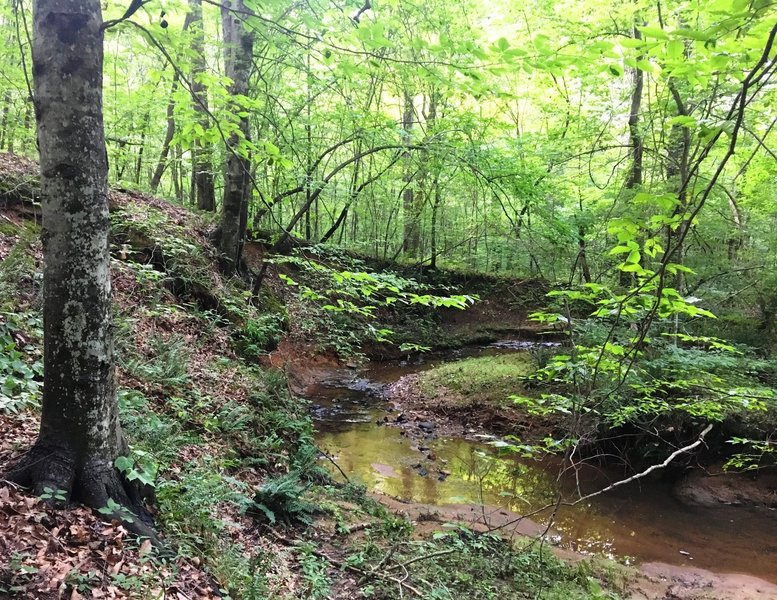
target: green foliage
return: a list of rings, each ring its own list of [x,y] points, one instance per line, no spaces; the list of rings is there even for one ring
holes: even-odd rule
[[[54,489],[50,487],[44,487],[44,492],[39,497],[43,500],[53,500],[59,503],[64,503],[67,499],[67,491],[59,489]]]
[[[573,567],[564,564],[548,550],[530,543],[523,549],[521,544],[514,545],[496,535],[476,533],[461,525],[447,524],[444,531],[433,534],[432,539],[404,544],[392,557],[397,562],[407,564],[408,581],[424,581],[427,591],[424,597],[439,600],[453,600],[459,598],[471,598],[475,600],[494,600],[498,598],[522,598],[600,600],[620,598],[616,593],[604,591],[596,570],[586,563]],[[380,560],[385,554],[378,548],[366,546],[361,555],[354,557],[361,568],[367,568],[371,562]],[[391,581],[376,579],[374,586],[374,598],[390,599],[395,590]],[[426,560],[421,557],[434,557],[438,553],[437,558]]]
[[[0,231],[0,239],[7,235],[15,241],[10,251],[0,262],[0,305],[0,311],[10,311],[17,308],[22,296],[29,294],[36,278],[36,268],[34,256],[31,250],[39,235],[38,227],[30,224],[18,226],[9,223],[7,234]]]
[[[425,371],[419,375],[421,390],[427,395],[437,395],[439,390],[445,389],[454,392],[455,396],[443,392],[441,401],[455,404],[460,402],[465,405],[481,402],[495,406],[504,406],[508,396],[522,386],[525,377],[533,371],[533,362],[531,356],[523,351],[507,354],[469,358],[441,365]]]
[[[128,523],[133,523],[137,517],[137,516],[123,505],[117,502],[113,498],[109,498],[106,506],[99,508],[97,512],[111,517],[112,518],[117,518]]]
[[[168,337],[154,336],[148,340],[149,352],[148,356],[137,353],[124,357],[122,365],[130,374],[142,380],[168,388],[179,388],[188,382],[188,363],[192,350],[183,337],[176,335],[172,335]]]
[[[294,264],[299,274],[294,275],[299,281],[282,272],[279,276],[293,292],[302,308],[298,311],[301,331],[306,337],[318,340],[320,350],[332,349],[341,357],[357,356],[362,344],[369,340],[393,344],[394,331],[379,324],[381,312],[391,310],[411,310],[415,307],[464,309],[476,301],[477,296],[455,295],[446,296],[430,293],[418,282],[389,271],[376,272],[341,270],[342,262],[330,266],[324,259],[328,258],[322,249],[312,253],[318,260],[301,255],[271,259],[276,264]],[[345,265],[351,264],[355,269],[364,266],[359,260],[345,259]],[[401,348],[424,347],[409,339]]]
[[[526,379],[527,387],[541,390],[541,394],[513,396],[513,400],[531,413],[538,415],[576,415],[585,428],[566,432],[566,443],[596,443],[598,427],[601,436],[613,431],[650,428],[671,438],[671,433],[699,422],[716,422],[758,414],[761,424],[768,430],[769,414],[777,405],[773,389],[764,385],[764,374],[770,372],[769,362],[758,359],[747,348],[739,348],[721,339],[678,331],[678,324],[708,316],[708,312],[695,306],[699,299],[683,297],[671,288],[658,286],[651,281],[655,274],[639,272],[637,287],[621,295],[600,284],[588,284],[579,289],[553,291],[549,295],[557,301],[556,310],[537,312],[534,317],[544,323],[562,324],[570,343]],[[742,467],[745,457],[732,459]]]
[[[725,469],[739,471],[755,471],[766,466],[773,466],[777,457],[777,443],[772,440],[756,440],[738,437],[734,437],[727,441],[737,447],[741,447],[744,451],[734,453],[728,460],[724,466]]]
[[[247,357],[258,357],[276,348],[286,327],[286,317],[282,314],[272,313],[258,314],[255,318],[247,320],[239,332],[237,338],[238,349]]]
[[[118,456],[114,462],[114,465],[123,475],[128,481],[137,481],[144,485],[152,488],[155,487],[155,480],[159,466],[154,462],[150,453],[136,448],[131,448],[131,456]]]
[[[43,373],[42,357],[38,348],[29,344],[19,347],[16,340],[25,340],[30,331],[35,338],[41,335],[42,325],[38,316],[0,313],[0,411],[5,412],[16,413],[38,405],[41,388],[41,380]]]
[[[308,525],[312,523],[312,517],[318,509],[315,504],[304,499],[305,494],[311,485],[301,482],[299,473],[295,472],[290,473],[270,479],[264,482],[256,492],[251,508],[251,512],[272,525],[282,523],[288,526],[301,523]]]
[[[224,514],[226,506],[231,506],[240,511],[244,511],[250,504],[251,500],[247,496],[248,486],[226,475],[222,470],[219,462],[212,457],[207,457],[201,462],[189,464],[175,479],[169,479],[158,482],[156,494],[165,530],[180,543],[185,553],[214,552],[222,545],[221,533],[232,524]]]
[[[330,597],[331,584],[328,574],[329,565],[326,560],[319,557],[314,554],[314,546],[311,544],[306,544],[300,548],[300,561],[302,569],[302,577],[305,587],[305,597],[311,600],[324,600]]]

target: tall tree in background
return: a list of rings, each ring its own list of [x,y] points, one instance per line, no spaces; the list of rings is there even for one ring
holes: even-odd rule
[[[403,223],[403,237],[402,250],[404,255],[409,258],[416,258],[419,252],[420,242],[420,212],[417,207],[418,203],[417,193],[421,192],[415,189],[416,169],[409,148],[404,154],[404,188],[402,193]],[[415,118],[414,95],[409,89],[405,89],[403,95],[402,126],[405,142],[408,147],[412,145],[412,135]]]
[[[192,72],[192,92],[195,110],[198,114],[201,126],[206,130],[210,125],[208,111],[208,99],[206,87],[201,80],[201,75],[206,72],[204,29],[202,15],[202,0],[189,0],[189,6],[191,21],[193,57]],[[193,154],[193,181],[197,207],[202,210],[215,211],[215,199],[214,180],[212,169],[211,145],[198,140],[194,143]]]
[[[223,3],[221,9],[224,42],[225,72],[231,81],[230,92],[232,99],[232,112],[238,116],[238,128],[231,134],[227,143],[228,147],[227,168],[222,208],[221,229],[219,244],[222,257],[222,269],[227,273],[234,273],[239,270],[247,221],[247,214],[250,186],[250,162],[248,156],[248,142],[250,137],[248,116],[240,100],[248,94],[248,83],[252,62],[254,33],[252,29],[244,24],[245,16],[250,14],[242,0]]]
[[[34,5],[33,64],[35,104],[40,154],[41,198],[43,217],[44,270],[43,299],[45,369],[40,432],[35,444],[9,474],[8,478],[41,494],[45,488],[65,491],[69,496],[97,509],[108,505],[110,499],[136,512],[142,511],[139,495],[114,467],[114,460],[128,450],[119,425],[113,358],[109,240],[110,224],[106,182],[107,166],[102,109],[103,26],[99,0],[35,0]],[[136,521],[133,530],[150,534],[143,525]]]

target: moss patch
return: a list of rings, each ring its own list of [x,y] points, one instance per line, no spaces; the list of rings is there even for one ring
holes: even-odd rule
[[[438,397],[445,403],[461,406],[465,406],[475,403],[485,403],[500,407],[510,404],[509,396],[523,391],[522,378],[532,372],[534,367],[532,357],[524,352],[497,356],[487,356],[466,359],[434,368],[420,375],[420,389],[425,395]]]

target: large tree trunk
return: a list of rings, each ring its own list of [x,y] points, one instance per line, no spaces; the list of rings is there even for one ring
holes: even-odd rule
[[[35,445],[7,476],[41,495],[46,487],[67,492],[68,496],[95,508],[105,507],[110,499],[136,512],[142,511],[140,499],[114,467],[114,460],[127,450],[118,421],[112,341],[110,262],[108,237],[110,225],[107,196],[107,164],[102,115],[103,38],[100,0],[35,0],[34,7],[33,69],[40,159],[44,254],[43,304],[45,369],[40,432]],[[130,528],[146,534],[151,531],[136,521]]]
[[[206,130],[210,127],[208,111],[208,97],[205,85],[201,82],[200,77],[206,70],[204,46],[204,31],[202,17],[202,0],[189,0],[190,17],[193,37],[192,42],[193,55],[192,78],[192,92],[195,109],[198,113],[201,126]],[[196,205],[200,210],[215,211],[215,194],[211,152],[210,144],[199,140],[194,144],[193,153],[193,179],[196,197]]]
[[[228,158],[222,207],[221,228],[219,247],[222,257],[221,266],[224,273],[236,273],[240,267],[247,220],[247,207],[249,195],[250,173],[250,164],[247,151],[241,141],[250,139],[248,117],[239,117],[239,133],[233,133],[228,140]],[[234,0],[223,3],[221,8],[225,54],[225,73],[232,81],[230,92],[232,96],[246,95],[247,91],[253,51],[253,32],[243,25],[244,16],[248,11],[243,0]],[[245,110],[235,102],[234,112]]]

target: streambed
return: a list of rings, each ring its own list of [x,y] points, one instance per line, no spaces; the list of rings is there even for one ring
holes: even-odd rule
[[[505,342],[491,346],[424,358],[416,362],[369,363],[362,371],[345,369],[309,388],[306,393],[312,403],[319,445],[333,456],[348,477],[366,485],[370,490],[412,503],[454,508],[499,524],[554,502],[560,489],[567,499],[596,490],[622,478],[622,474],[591,467],[579,471],[575,476],[560,477],[557,461],[529,461],[499,453],[487,438],[479,440],[431,436],[427,439],[408,439],[399,428],[381,425],[390,407],[381,394],[384,387],[402,377],[465,356],[528,351],[530,342]],[[643,479],[573,506],[561,506],[552,522],[551,539],[559,545],[581,552],[599,553],[633,562],[658,562],[722,572],[747,574],[777,583],[777,516],[761,509],[736,506],[701,507],[684,504],[673,495],[670,483]],[[531,517],[543,526],[551,511]]]

